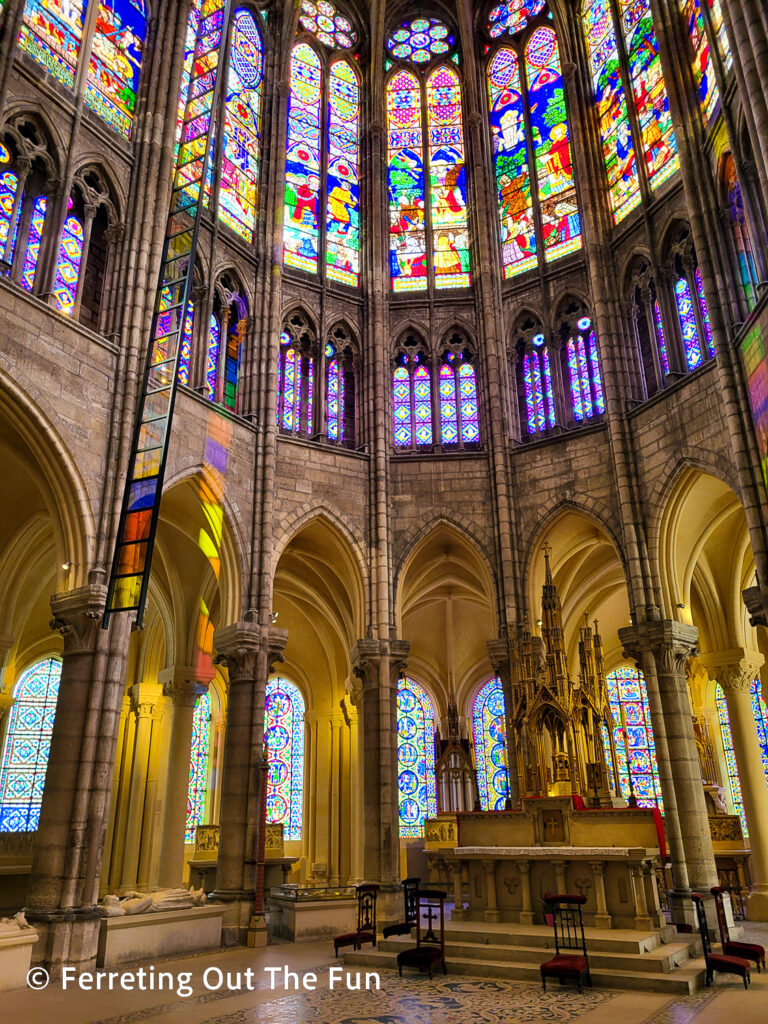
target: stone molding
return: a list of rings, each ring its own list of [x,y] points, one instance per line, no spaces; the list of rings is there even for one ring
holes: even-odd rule
[[[250,682],[255,678],[257,657],[261,646],[262,629],[258,624],[251,622],[240,622],[214,630],[213,644],[217,654],[213,663],[222,665],[228,669],[230,685],[239,681]]]
[[[716,679],[725,692],[742,693],[748,694],[753,680],[759,677],[760,670],[766,660],[760,652],[741,648],[731,651],[715,653],[703,656],[700,660],[707,670],[712,678]]]
[[[89,653],[93,652],[101,625],[101,621],[106,601],[107,587],[98,584],[84,586],[68,592],[52,595],[50,601],[53,617],[50,622],[50,628],[60,633],[64,639],[64,655]]]
[[[689,658],[698,656],[698,627],[673,620],[656,620],[622,628],[618,632],[624,656],[642,665],[642,654],[650,651],[654,656],[659,672],[665,674],[684,675]]]

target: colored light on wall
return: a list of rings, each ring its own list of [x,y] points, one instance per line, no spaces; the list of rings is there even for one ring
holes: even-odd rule
[[[286,679],[278,677],[268,680],[266,691],[264,740],[268,754],[267,785],[267,822],[284,825],[284,840],[300,840],[302,835],[304,765],[304,725],[305,703],[300,691],[293,683]]]
[[[480,803],[483,810],[503,810],[508,794],[507,759],[505,733],[505,707],[502,687],[499,677],[494,677],[484,684],[476,696],[472,710],[473,739],[476,771]]]
[[[425,819],[437,815],[434,745],[434,711],[430,698],[420,684],[406,677],[399,680],[397,694],[397,740],[400,838],[423,838]]]
[[[50,658],[31,667],[20,677],[13,691],[14,702],[10,710],[7,730],[0,767],[0,832],[28,832],[37,831],[61,675],[61,661]]]

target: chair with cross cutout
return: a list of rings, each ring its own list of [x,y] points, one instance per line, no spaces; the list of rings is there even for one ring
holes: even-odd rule
[[[418,891],[421,878],[415,877],[403,879],[402,884],[404,900],[404,916],[402,920],[391,924],[383,928],[382,933],[384,938],[400,935],[409,935],[417,923],[418,911]]]
[[[445,904],[446,893],[440,890],[420,889],[417,893],[416,938],[416,946],[397,953],[397,964],[400,977],[404,966],[417,968],[422,971],[427,969],[432,980],[433,971],[438,965],[442,965],[443,973],[447,975],[447,967],[445,961]],[[439,934],[435,932],[434,924],[439,924]],[[423,919],[426,918],[426,927]]]
[[[555,956],[540,966],[543,987],[546,992],[546,977],[557,977],[562,985],[569,979],[576,979],[580,993],[584,984],[592,985],[583,926],[582,906],[586,901],[586,896],[564,894],[544,896],[544,900],[553,918],[555,949]]]
[[[693,893],[692,898],[696,912],[706,966],[705,985],[711,986],[715,972],[734,974],[742,978],[745,990],[749,985],[751,980],[750,973],[750,962],[742,957],[713,953],[712,950],[704,902],[705,896],[699,893]]]
[[[710,892],[714,898],[723,954],[738,957],[754,962],[759,973],[761,973],[761,964],[765,968],[765,949],[762,945],[731,940],[729,934],[729,928],[724,904],[723,895],[727,890],[719,886],[710,888]]]
[[[340,948],[351,945],[358,951],[365,942],[376,946],[376,905],[378,885],[374,884],[361,884],[356,887],[357,903],[357,931],[342,934],[334,937],[334,948],[336,957]]]

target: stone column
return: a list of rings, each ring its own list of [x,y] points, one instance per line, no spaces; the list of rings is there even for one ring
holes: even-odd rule
[[[248,939],[256,887],[259,833],[262,826],[259,816],[266,684],[272,665],[280,659],[288,638],[287,631],[243,621],[214,631],[214,646],[218,654],[217,661],[228,668],[229,691],[223,767],[219,847],[216,886],[212,898],[228,904],[223,922],[222,941],[225,945],[243,943]]]
[[[553,860],[552,863],[554,867],[556,875],[557,894],[564,894],[568,891],[566,874],[567,864],[564,860]]]
[[[163,685],[163,693],[173,701],[173,712],[168,759],[161,851],[157,883],[162,887],[181,887],[184,872],[185,835],[193,722],[195,707],[198,697],[206,693],[215,672],[213,668],[203,671],[193,667],[177,667],[160,672],[160,681]]]
[[[519,924],[534,924],[535,914],[532,908],[532,901],[530,871],[531,866],[530,862],[525,860],[518,862],[517,866],[520,873],[521,893],[521,908],[519,920]]]
[[[329,784],[329,812],[328,816],[329,844],[328,848],[329,854],[328,873],[329,885],[337,887],[340,883],[340,786],[342,733],[343,718],[340,710],[332,713],[330,722],[331,742]]]
[[[709,669],[711,677],[717,679],[723,689],[728,709],[733,743],[739,773],[745,814],[750,835],[752,887],[747,903],[748,919],[768,921],[768,792],[751,700],[750,688],[753,680],[757,678],[764,659],[759,652],[742,649],[701,659]]]
[[[648,913],[642,863],[634,862],[629,865],[634,898],[635,916],[635,928],[639,930],[649,929],[655,926]]]
[[[449,862],[450,870],[452,875],[454,908],[451,914],[451,920],[463,920],[466,915],[464,908],[462,886],[462,865],[460,861],[454,860]]]
[[[124,893],[137,888],[143,826],[146,813],[146,791],[153,726],[160,709],[158,705],[162,698],[162,690],[159,684],[151,683],[134,684],[131,689],[132,707],[136,720],[129,798],[121,888]]]
[[[484,911],[484,920],[493,923],[497,923],[502,920],[502,916],[497,904],[496,879],[496,864],[495,860],[483,860],[482,865],[486,875],[486,907]]]
[[[611,929],[612,925],[612,916],[608,913],[605,888],[604,867],[604,862],[600,861],[591,861],[590,866],[593,873],[595,898],[596,902],[596,911],[594,919],[594,927],[599,928]]]

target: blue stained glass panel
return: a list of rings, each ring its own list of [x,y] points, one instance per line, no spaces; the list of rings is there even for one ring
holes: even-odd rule
[[[674,290],[687,364],[689,372],[695,369],[702,364],[702,354],[700,338],[690,288],[686,279],[681,277],[677,280]]]
[[[46,205],[46,197],[38,197],[35,201],[29,231],[27,249],[25,257],[21,280],[22,287],[31,292],[33,288],[41,241],[45,223]]]
[[[424,365],[418,365],[413,376],[415,435],[416,445],[428,445],[433,443],[431,392],[430,376],[429,371]]]
[[[147,14],[145,0],[101,0],[99,4],[86,84],[85,102],[114,129],[125,137],[129,137],[137,97],[146,32]]]
[[[209,325],[209,334],[205,378],[205,397],[210,401],[215,401],[216,393],[218,377],[218,367],[221,331],[219,321],[215,314],[211,314]]]
[[[768,783],[768,710],[762,694],[761,680],[757,679],[752,682],[750,689],[753,714],[755,719],[763,766],[767,785]]]
[[[304,763],[304,724],[305,702],[297,686],[286,679],[279,677],[269,680],[266,688],[265,727],[264,741],[268,752],[267,791],[267,822],[284,824],[284,839],[289,840],[300,840],[302,835]]]
[[[204,823],[206,807],[206,799],[210,738],[211,704],[209,695],[205,692],[196,699],[193,717],[187,809],[185,832],[185,843],[194,843],[196,826]]]
[[[434,745],[434,712],[431,700],[421,685],[410,678],[404,677],[398,682],[397,701],[397,736],[400,838],[423,838],[425,818],[436,816],[437,810]]]
[[[446,363],[441,367],[439,384],[440,396],[441,442],[445,444],[455,444],[459,441],[458,412],[456,389],[456,380],[453,365]]]
[[[622,795],[626,798],[630,796],[630,775],[632,780],[631,788],[640,807],[658,807],[663,812],[660,782],[646,687],[642,674],[636,669],[625,667],[610,673],[607,677],[609,703],[614,725],[614,736],[619,784]]]
[[[79,220],[73,216],[69,216],[65,219],[57,264],[53,292],[56,308],[66,315],[72,316],[76,300],[79,274],[83,248],[83,229]],[[68,205],[72,206],[71,199]]]
[[[395,291],[425,290],[427,286],[427,260],[425,214],[425,183],[423,157],[423,135],[420,88],[417,78],[409,71],[399,70],[389,82],[387,88],[388,169],[390,225],[390,265],[392,285]]]
[[[717,683],[715,691],[715,698],[730,790],[735,813],[739,815],[744,836],[748,837],[749,833],[744,806],[742,793],[732,737],[729,715],[725,696],[721,686]]]
[[[393,405],[394,427],[394,442],[397,447],[410,447],[413,443],[413,422],[411,406],[412,389],[409,371],[405,366],[397,366],[393,374]]]
[[[461,420],[461,430],[462,440],[465,444],[478,442],[480,438],[476,378],[473,366],[467,362],[462,362],[458,370],[459,382],[459,393]]]
[[[503,810],[508,794],[508,788],[504,697],[500,679],[495,676],[482,686],[475,699],[472,710],[473,739],[478,788],[482,810]]]
[[[88,0],[26,0],[18,42],[21,47],[59,81],[69,88],[73,88]]]
[[[710,358],[714,358],[715,354],[714,345],[709,311],[704,291],[703,282],[700,269],[697,267],[694,276],[694,281],[707,347],[707,353]]]

